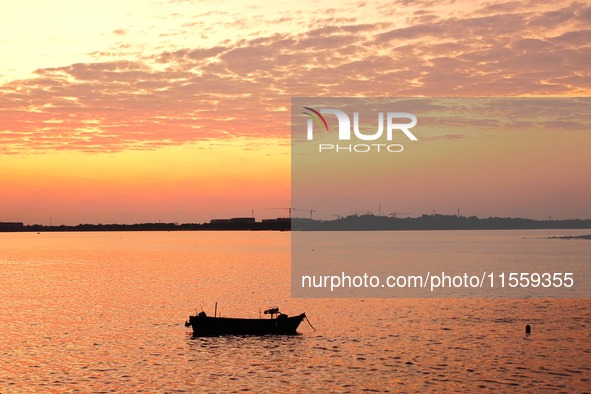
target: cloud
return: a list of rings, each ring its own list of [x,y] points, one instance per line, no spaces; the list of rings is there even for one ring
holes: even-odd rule
[[[408,25],[396,26],[392,23],[355,23],[334,11],[322,20],[315,20],[310,28],[298,31],[266,34],[223,40],[215,45],[168,49],[134,59],[118,59],[117,51],[95,52],[109,61],[88,62],[36,70],[32,78],[13,81],[0,87],[0,153],[68,149],[95,152],[109,152],[127,149],[148,149],[203,140],[228,140],[234,138],[287,138],[289,134],[289,100],[291,96],[453,96],[588,95],[591,89],[591,73],[587,65],[591,63],[591,30],[587,30],[591,14],[590,7],[578,2],[539,11],[512,1],[483,6],[460,15],[443,15],[437,12],[436,2],[426,2],[424,11],[408,13]],[[300,17],[282,16],[285,23],[296,23]],[[125,36],[130,33],[123,29],[115,29],[112,34]]]

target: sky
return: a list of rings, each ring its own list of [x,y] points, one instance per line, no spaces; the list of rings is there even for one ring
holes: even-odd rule
[[[340,97],[588,97],[591,92],[591,2],[556,1],[543,4],[536,1],[298,1],[253,2],[249,1],[34,1],[24,1],[0,4],[0,192],[0,220],[45,224],[164,222],[202,222],[221,217],[254,216],[259,219],[286,215],[286,207],[292,207],[290,177],[290,97]],[[591,216],[591,184],[585,169],[589,134],[565,131],[569,144],[551,152],[553,167],[549,167],[548,150],[522,137],[492,135],[486,144],[473,135],[444,139],[429,158],[433,162],[432,179],[426,178],[415,196],[410,193],[384,209],[421,213],[455,213],[460,204],[468,215],[571,218]],[[520,146],[519,159],[528,165],[513,171],[494,172],[495,161],[479,161],[491,155],[491,146]],[[357,197],[355,204],[342,209],[377,211],[376,204],[393,199],[389,195]],[[453,189],[443,193],[436,173],[443,166],[456,181]],[[466,170],[483,164],[487,179],[503,176],[503,183],[488,183]],[[403,170],[409,180],[423,167],[416,165]],[[553,168],[560,168],[561,176],[543,177]],[[512,189],[512,198],[490,198]],[[337,213],[325,210],[317,215],[327,218]],[[393,168],[392,177],[402,178]],[[534,179],[523,186],[522,179]]]
[[[400,217],[415,217],[424,214],[441,214],[488,217],[492,216],[549,219],[589,217],[591,196],[591,182],[587,174],[591,161],[587,152],[591,138],[591,98],[550,97],[404,98],[365,98],[296,98],[292,104],[292,129],[293,141],[291,175],[292,183],[292,205],[302,209],[298,216],[309,217],[305,209],[313,210],[316,218],[333,219],[339,216],[370,213]],[[339,122],[332,113],[323,115],[328,127],[312,127],[312,138],[307,137],[309,116],[302,114],[302,107],[324,110],[337,108],[349,116],[352,124],[357,112],[358,128],[349,139],[339,139]],[[399,129],[392,130],[391,135],[371,140],[363,140],[356,137],[355,132],[360,132],[368,139],[380,131],[379,119],[382,113],[382,134],[386,134],[387,114],[393,111],[416,115],[417,124],[407,129],[418,140],[413,140]],[[410,124],[404,115],[393,120],[400,124]]]

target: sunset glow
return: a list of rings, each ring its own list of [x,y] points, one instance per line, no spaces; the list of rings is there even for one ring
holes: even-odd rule
[[[251,216],[253,209],[257,219],[285,215],[279,208],[290,206],[290,96],[455,97],[510,96],[554,96],[585,97],[590,96],[591,6],[588,2],[436,2],[342,2],[319,9],[317,1],[257,3],[242,1],[109,1],[92,3],[75,1],[39,2],[31,0],[0,5],[0,48],[4,56],[0,66],[0,221],[48,224],[165,222],[202,222],[216,217]],[[407,155],[405,173],[392,173],[392,178],[406,178],[416,194],[392,208],[420,213],[455,212],[460,204],[470,215],[484,215],[575,218],[591,216],[591,185],[587,171],[590,134],[577,134],[575,139],[555,139],[553,152],[545,150],[552,132],[542,135],[501,135],[488,138],[427,139],[415,156]],[[382,196],[359,202],[374,211]],[[500,169],[497,159],[499,152],[509,158]]]

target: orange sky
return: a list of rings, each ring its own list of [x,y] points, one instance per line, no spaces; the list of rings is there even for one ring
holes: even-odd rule
[[[106,1],[93,3],[73,1],[40,2],[31,0],[0,5],[0,142],[0,221],[62,224],[159,221],[202,222],[214,217],[240,216],[275,217],[284,212],[267,208],[290,207],[290,96],[463,97],[486,96],[588,96],[591,91],[591,29],[591,2],[506,2],[358,1],[333,3],[322,7],[311,1],[254,4],[248,1]],[[486,158],[495,144],[528,145],[518,137],[506,136],[484,145],[479,138],[441,139],[436,153],[423,155],[437,168],[445,167],[457,184],[435,202],[428,197],[439,190],[418,164],[408,168],[406,176],[424,179],[418,194],[390,210],[453,213],[461,203],[467,214],[538,217],[591,217],[587,152],[589,137],[580,132],[552,154],[553,167],[534,143],[520,157],[528,165],[517,171],[495,172],[493,162],[488,162],[488,180],[503,173],[504,183],[496,189],[490,181],[475,189],[475,180],[466,164],[470,157],[453,155],[459,151]],[[392,198],[367,196],[358,200],[356,209],[377,211],[376,204]],[[544,175],[553,168],[571,169],[548,184]],[[510,186],[514,199],[494,198]],[[516,186],[526,175],[531,181],[525,188]],[[340,212],[323,212],[326,217]],[[430,176],[439,179],[435,170]]]

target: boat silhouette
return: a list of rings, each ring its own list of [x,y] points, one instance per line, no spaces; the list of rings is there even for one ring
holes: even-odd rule
[[[264,311],[265,315],[270,315],[270,318],[260,318],[256,319],[250,318],[210,317],[203,311],[195,315],[189,316],[189,320],[185,322],[185,327],[192,327],[193,333],[196,337],[207,336],[232,335],[284,335],[295,334],[299,325],[306,317],[305,313],[291,317],[285,314],[281,313],[277,307],[273,307]]]

